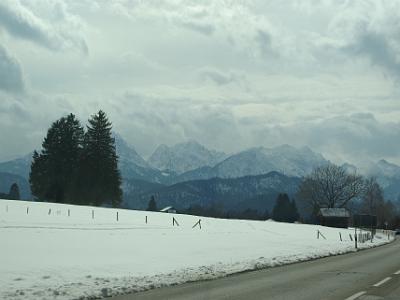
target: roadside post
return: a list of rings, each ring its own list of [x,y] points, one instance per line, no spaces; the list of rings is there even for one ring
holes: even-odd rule
[[[359,248],[357,246],[357,229],[355,226],[355,240],[354,238],[355,242],[355,249]]]

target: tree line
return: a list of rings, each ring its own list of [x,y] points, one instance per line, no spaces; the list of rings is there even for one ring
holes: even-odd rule
[[[52,123],[42,144],[42,151],[34,151],[29,178],[32,193],[37,201],[45,201],[63,203],[118,207],[122,201],[121,176],[118,167],[118,158],[116,154],[115,143],[112,133],[112,124],[102,110],[88,118],[88,125],[84,128],[74,114],[67,115]]]
[[[290,200],[289,196],[285,193],[280,193],[277,198],[271,214],[268,210],[261,212],[255,209],[248,208],[241,211],[225,211],[222,206],[216,204],[204,207],[200,205],[193,205],[181,210],[180,213],[207,217],[234,219],[259,220],[267,220],[272,218],[274,221],[288,222],[292,223],[299,220],[300,216],[294,199]],[[147,211],[158,211],[157,203],[153,195],[148,204]]]

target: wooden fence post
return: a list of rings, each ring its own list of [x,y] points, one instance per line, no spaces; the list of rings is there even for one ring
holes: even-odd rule
[[[70,209],[68,209],[68,217],[70,217]]]
[[[27,207],[27,211],[26,209],[27,215],[29,212],[29,207]]]
[[[201,228],[201,219],[199,219],[198,222],[197,222],[191,227],[194,228],[198,225],[199,225],[200,230]]]
[[[146,225],[148,222],[148,218],[149,217],[145,216],[145,221]]]
[[[178,227],[179,225],[179,224],[175,218],[173,216],[173,221],[172,219],[173,223],[173,226],[175,226],[175,223]]]
[[[317,238],[319,239],[319,235],[321,235],[324,240],[326,240],[326,237],[322,234],[323,233],[318,230],[318,234]]]
[[[342,241],[341,231],[340,233],[339,231],[340,241]]]
[[[94,210],[92,210],[92,219],[94,219]]]
[[[51,213],[51,207],[48,212],[48,215],[52,214]]]

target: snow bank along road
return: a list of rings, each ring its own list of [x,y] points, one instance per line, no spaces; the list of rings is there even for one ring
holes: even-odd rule
[[[211,281],[190,283],[178,286],[168,287],[132,295],[119,296],[111,299],[116,300],[165,300],[172,299],[176,300],[225,299],[235,300],[240,299],[278,299],[315,300],[330,299],[353,300],[357,299],[372,300],[385,299],[400,300],[400,242],[397,241],[388,245],[351,254],[324,258],[317,260],[241,274]]]
[[[194,226],[200,219],[196,216],[159,213],[45,203],[0,200],[0,299],[80,299],[127,294],[190,281],[219,278],[230,274],[354,251],[354,243],[351,239],[352,230],[331,228],[311,225],[290,224],[267,221],[253,221],[201,218],[201,226]],[[373,241],[360,244],[361,249],[386,244],[391,239],[380,233]],[[327,276],[334,278],[346,278],[350,273],[338,274],[333,268]],[[315,285],[308,286],[308,290],[315,289],[321,274],[313,275]],[[302,285],[293,281],[293,288],[301,289]],[[317,231],[321,232],[326,239],[317,237]],[[383,286],[396,281],[390,278]],[[282,274],[281,281],[290,280],[291,275],[287,279]],[[264,279],[260,279],[259,285],[265,285]],[[291,289],[290,285],[286,285],[287,290]],[[178,222],[173,224],[173,217]],[[399,260],[393,260],[393,265]]]

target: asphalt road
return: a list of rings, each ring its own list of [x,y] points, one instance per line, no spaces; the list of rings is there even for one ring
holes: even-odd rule
[[[355,300],[392,299],[400,300],[400,242],[398,238],[396,241],[390,244],[376,248],[349,254],[331,257],[279,267],[239,274],[216,280],[191,283],[158,289],[140,293],[115,297],[114,300],[204,300],[230,299],[235,300],[272,299],[319,300],[328,299]]]

